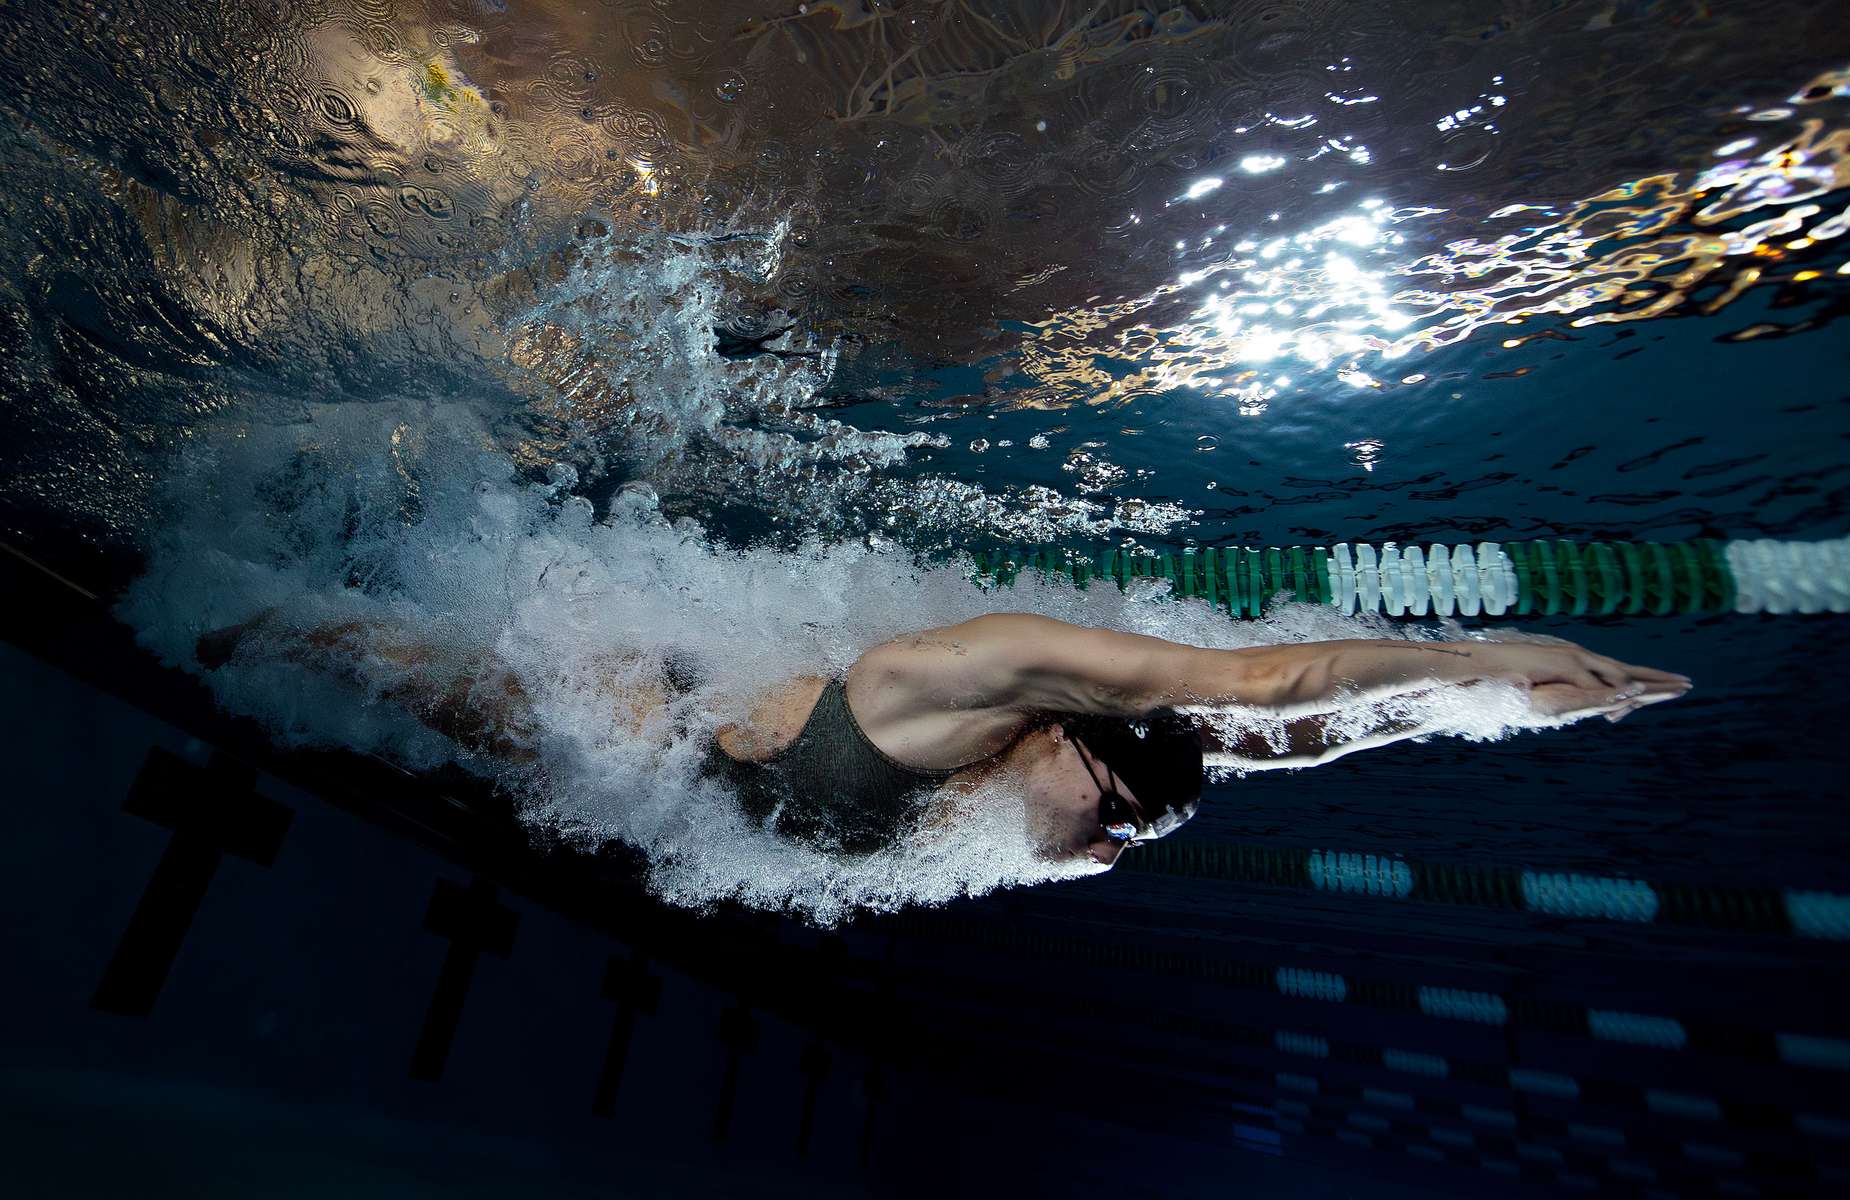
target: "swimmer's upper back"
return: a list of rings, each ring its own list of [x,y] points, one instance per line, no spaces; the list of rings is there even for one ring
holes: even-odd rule
[[[826,681],[798,735],[786,745],[764,754],[768,739],[744,736],[734,727],[725,741],[755,752],[751,760],[733,756],[717,741],[709,754],[705,770],[725,781],[747,815],[760,822],[770,821],[778,834],[831,851],[870,853],[889,847],[920,821],[937,789],[956,773],[954,769],[926,770],[895,761],[866,736],[847,702],[841,681]],[[781,704],[765,714],[769,720],[782,719],[785,710]],[[813,688],[790,689],[798,697]]]

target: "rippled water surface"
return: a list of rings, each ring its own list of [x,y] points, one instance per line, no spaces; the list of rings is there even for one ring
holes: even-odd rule
[[[1766,353],[1694,351],[1695,342],[1757,343],[1822,327],[1843,304],[1844,20],[1829,4],[1251,4],[823,3],[44,5],[9,12],[4,265],[12,467],[3,486],[9,509],[70,517],[86,536],[120,543],[144,528],[162,457],[218,416],[287,421],[300,399],[471,398],[497,409],[499,444],[531,471],[570,461],[587,481],[646,475],[679,511],[736,530],[768,524],[941,543],[998,535],[1222,539],[1422,530],[1450,515],[1434,500],[1477,488],[1479,512],[1509,518],[1540,489],[1560,488],[1535,524],[1586,530],[1664,522],[1764,495],[1768,444],[1807,444],[1841,388],[1783,377]],[[1537,473],[1589,443],[1627,471],[1620,486],[1570,489]],[[1298,523],[1293,507],[1340,494],[1336,513]],[[1833,483],[1828,463],[1771,474]],[[1729,388],[1696,388],[1688,371],[1731,375]],[[1773,533],[1806,525],[1774,499]]]

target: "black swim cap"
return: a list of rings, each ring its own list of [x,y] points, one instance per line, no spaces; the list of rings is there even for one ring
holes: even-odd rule
[[[1169,709],[1160,709],[1137,719],[1078,714],[1063,715],[1058,722],[1070,737],[1078,739],[1093,758],[1109,767],[1130,793],[1150,823],[1150,835],[1162,837],[1193,816],[1202,787],[1203,753],[1198,730],[1188,719]]]

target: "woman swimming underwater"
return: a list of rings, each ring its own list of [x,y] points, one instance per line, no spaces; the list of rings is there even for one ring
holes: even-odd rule
[[[1023,613],[996,613],[895,638],[863,652],[839,678],[803,674],[750,698],[748,718],[718,727],[706,748],[703,773],[724,781],[749,816],[776,835],[838,856],[880,852],[918,827],[951,827],[997,782],[1022,797],[1040,854],[1109,868],[1129,845],[1168,834],[1194,814],[1206,766],[1246,770],[1315,765],[1354,751],[1435,732],[1414,706],[1358,703],[1498,682],[1524,689],[1533,716],[1554,722],[1601,714],[1616,722],[1641,707],[1682,696],[1691,685],[1685,676],[1624,663],[1565,642],[1334,640],[1234,649],[1206,648]],[[293,659],[340,673],[368,654],[399,668],[385,697],[473,752],[515,764],[532,760],[536,717],[517,673],[485,651],[459,662],[382,622],[355,621],[281,634]],[[639,732],[676,695],[694,685],[689,671],[670,660],[652,684],[610,689],[612,718]],[[269,615],[200,638],[197,657],[207,668],[226,664],[252,632],[274,620]],[[1245,732],[1213,718],[1228,712],[1265,715],[1274,721],[1271,733]],[[1357,707],[1376,715],[1358,726]]]

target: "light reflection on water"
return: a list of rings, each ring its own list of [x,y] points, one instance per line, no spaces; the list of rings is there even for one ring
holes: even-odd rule
[[[1185,529],[1194,511],[1175,495],[1150,495],[1172,466],[1126,431],[1065,451],[1059,476],[1037,479],[1035,440],[970,427],[1001,412],[1095,406],[1188,407],[1196,436],[1236,438],[1342,395],[1389,393],[1427,380],[1426,354],[1489,338],[1510,352],[1576,328],[1724,309],[1755,288],[1841,290],[1831,243],[1842,230],[1845,80],[1830,17],[1766,1],[1669,21],[1651,7],[1435,15],[1430,5],[1246,4],[811,4],[775,14],[756,3],[442,5],[317,2],[265,9],[128,3],[108,23],[78,4],[4,19],[5,52],[27,67],[3,102],[20,118],[5,144],[9,277],[19,279],[19,457],[4,486],[12,504],[90,519],[104,536],[132,542],[163,456],[210,413],[285,416],[300,399],[503,391],[502,448],[536,476],[568,462],[594,490],[642,473],[700,517],[743,507],[770,523],[832,535],[1150,537]],[[1328,427],[1320,442],[1367,472],[1399,452],[1378,430]],[[981,479],[950,464],[977,442],[990,445]],[[1811,326],[1762,321],[1734,331],[1744,341]],[[71,257],[119,264],[106,276],[53,266]],[[953,389],[927,382],[934,368],[967,373]]]
[[[1022,369],[1038,382],[1017,396],[1023,405],[1105,404],[1186,387],[1225,398],[1231,410],[1252,418],[1294,386],[1389,387],[1413,365],[1386,365],[1464,341],[1491,326],[1541,323],[1545,328],[1503,339],[1505,350],[1550,334],[1558,317],[1573,328],[1650,319],[1690,306],[1712,315],[1760,282],[1805,283],[1826,278],[1824,271],[1791,266],[1789,260],[1850,229],[1850,212],[1835,192],[1850,181],[1850,129],[1839,128],[1850,71],[1820,75],[1792,98],[1793,105],[1829,105],[1753,157],[1727,157],[1754,148],[1760,139],[1740,139],[1717,148],[1718,164],[1630,181],[1563,208],[1512,201],[1489,213],[1482,225],[1523,222],[1511,230],[1449,239],[1440,250],[1411,256],[1408,243],[1425,244],[1457,229],[1457,215],[1438,207],[1371,197],[1347,213],[1302,230],[1216,221],[1222,214],[1202,205],[1197,219],[1212,228],[1173,243],[1187,267],[1167,283],[1130,300],[1060,312],[1035,324],[1038,335],[1022,349]],[[1218,194],[1224,180],[1207,176],[1189,186],[1183,201]],[[1748,111],[1749,120],[1787,121],[1793,108]],[[1194,306],[1182,320],[1163,322],[1178,304]],[[1770,331],[1756,325],[1741,331],[1743,340]]]

